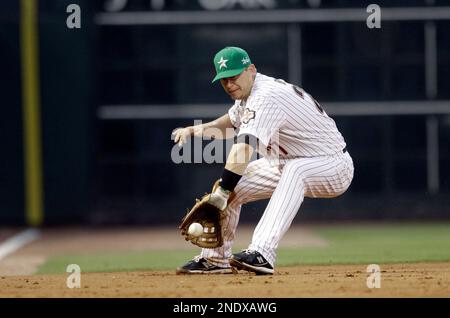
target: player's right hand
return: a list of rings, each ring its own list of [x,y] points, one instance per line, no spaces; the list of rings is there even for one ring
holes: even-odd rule
[[[174,137],[174,143],[178,144],[179,147],[182,147],[186,142],[188,137],[192,135],[193,131],[192,127],[187,127],[183,128],[179,128],[175,130],[172,134]]]

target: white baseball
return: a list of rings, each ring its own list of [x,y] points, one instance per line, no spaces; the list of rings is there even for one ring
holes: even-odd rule
[[[193,223],[189,226],[188,230],[188,234],[194,236],[194,237],[198,237],[198,236],[202,235],[203,231],[203,226],[199,223]]]

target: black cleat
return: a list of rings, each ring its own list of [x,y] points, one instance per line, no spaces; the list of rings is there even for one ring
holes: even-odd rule
[[[204,258],[199,257],[201,256],[196,256],[196,257],[181,267],[176,268],[176,274],[229,274],[233,273],[232,268],[230,267],[220,267],[210,263]]]
[[[254,272],[258,275],[265,275],[274,273],[274,269],[260,253],[256,251],[250,250],[243,250],[242,252],[234,254],[230,259],[230,265],[235,268],[239,270],[245,270],[249,271]]]

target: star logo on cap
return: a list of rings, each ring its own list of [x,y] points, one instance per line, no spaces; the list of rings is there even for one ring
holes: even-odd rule
[[[221,59],[217,62],[220,66],[219,65],[219,69],[222,69],[222,67],[227,68],[226,62],[228,62],[228,60],[223,59],[223,57],[221,57]]]
[[[242,64],[244,64],[244,65],[250,62],[250,59],[247,57],[242,59]]]

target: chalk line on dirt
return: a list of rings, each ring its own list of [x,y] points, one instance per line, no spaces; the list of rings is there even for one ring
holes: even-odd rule
[[[0,261],[7,256],[15,252],[24,246],[38,239],[41,234],[39,230],[31,228],[19,233],[8,239],[4,242],[0,244]]]

